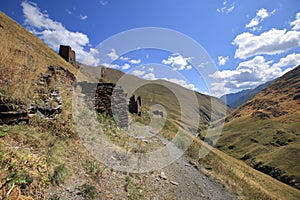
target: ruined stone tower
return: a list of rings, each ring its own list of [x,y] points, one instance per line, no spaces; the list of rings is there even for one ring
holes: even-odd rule
[[[70,46],[60,45],[59,54],[62,57],[68,62],[73,65],[76,65],[76,55],[75,51],[72,50]]]
[[[136,99],[135,95],[134,95],[130,97],[129,102],[129,112],[131,113],[138,114],[136,115],[141,116],[141,110],[140,110],[142,103],[141,98],[139,95]]]

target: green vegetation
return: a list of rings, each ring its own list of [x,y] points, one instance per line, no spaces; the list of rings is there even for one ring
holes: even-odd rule
[[[82,185],[82,189],[83,197],[87,200],[92,200],[96,198],[98,193],[95,187],[91,185],[87,184],[83,184],[85,185]]]

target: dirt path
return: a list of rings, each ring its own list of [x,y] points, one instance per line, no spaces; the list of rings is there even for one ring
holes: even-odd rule
[[[235,196],[229,193],[219,184],[218,184],[198,170],[187,161],[184,156],[182,156],[173,163],[162,170],[166,176],[170,183],[175,186],[171,188],[171,192],[173,192],[178,199],[213,199],[211,200],[219,199],[217,200],[237,199]],[[169,151],[179,151],[175,145],[169,145]],[[168,142],[165,139],[160,137],[160,140],[164,143]]]
[[[179,184],[172,188],[172,190],[178,199],[211,199],[213,200],[218,199],[227,200],[236,199],[236,197],[230,194],[222,188],[222,186],[218,184],[200,172],[194,167],[188,163],[186,159],[183,156],[163,170],[166,175],[170,181],[174,181]]]

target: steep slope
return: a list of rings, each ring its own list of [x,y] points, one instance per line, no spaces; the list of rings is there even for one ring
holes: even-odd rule
[[[233,103],[243,96],[244,95],[248,93],[248,92],[252,90],[250,89],[245,89],[247,90],[238,91],[240,92],[226,94],[220,97],[221,100],[232,108],[235,108],[233,107],[232,107],[232,103]]]
[[[234,109],[238,107],[250,99],[263,90],[270,85],[273,81],[269,81],[269,82],[264,83],[253,89],[249,89],[241,91],[237,93],[227,94],[221,97],[220,99],[224,102],[224,101],[226,97],[226,102],[230,107]]]
[[[300,140],[299,136],[300,124],[300,66],[279,78],[269,86],[237,109],[228,117],[222,135],[217,144],[220,149],[239,159],[243,160],[250,165],[259,170],[270,175],[275,178],[280,180],[295,187],[300,188],[300,159],[299,155],[300,147]]]
[[[66,62],[60,56],[34,35],[28,32],[18,24],[5,15],[4,13],[0,12],[0,35],[1,39],[0,44],[0,85],[1,83],[0,93],[5,94],[7,98],[12,98],[20,100],[25,100],[34,96],[34,89],[32,83],[40,79],[40,73],[45,73],[48,69],[47,67],[51,65],[56,66],[63,66],[71,72],[75,74],[76,70],[73,66]]]

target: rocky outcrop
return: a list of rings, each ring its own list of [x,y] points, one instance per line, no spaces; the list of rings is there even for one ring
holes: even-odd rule
[[[16,123],[25,122],[27,123],[29,119],[28,118],[26,107],[22,102],[10,100],[4,100],[2,97],[0,100],[0,125],[3,124],[8,124],[8,125]]]
[[[265,165],[264,165],[260,162],[254,165],[254,169],[255,169],[269,175],[274,178],[289,185],[294,187],[298,189],[300,189],[300,183],[295,180],[296,179],[292,177],[287,175],[281,170],[277,168],[271,166]]]
[[[60,94],[60,90],[54,87],[52,83],[60,83],[72,85],[76,78],[70,71],[62,67],[58,66],[48,66],[48,72],[41,74],[37,83],[39,90],[38,88],[35,92],[40,99],[39,103],[33,102],[29,107],[22,102],[15,100],[10,100],[3,97],[0,100],[0,124],[16,124],[22,122],[28,123],[30,118],[36,115],[41,117],[48,118],[52,118],[57,114],[61,113],[62,109],[62,100]],[[53,88],[55,89],[48,89]]]

